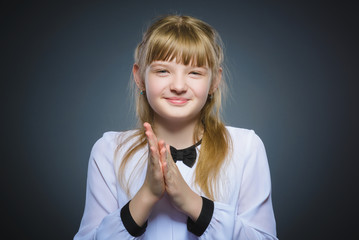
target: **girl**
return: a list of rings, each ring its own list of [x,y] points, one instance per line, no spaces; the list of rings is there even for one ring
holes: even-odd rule
[[[222,78],[223,56],[220,38],[212,27],[200,20],[187,16],[166,16],[159,19],[148,28],[135,52],[135,62],[133,68],[133,81],[135,85],[136,109],[140,128],[125,132],[107,132],[95,144],[92,150],[89,163],[86,200],[84,213],[79,230],[74,239],[167,239],[249,239],[276,239],[275,221],[272,206],[270,176],[264,145],[254,131],[224,126],[220,119],[221,98],[225,85]]]

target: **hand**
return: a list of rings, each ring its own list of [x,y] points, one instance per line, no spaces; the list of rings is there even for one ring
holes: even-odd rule
[[[162,163],[160,160],[159,143],[154,133],[150,124],[148,123],[143,123],[146,130],[145,134],[147,136],[149,152],[148,157],[148,163],[146,177],[144,182],[143,187],[148,189],[152,196],[158,200],[163,196],[165,189],[165,185],[163,173],[163,168]],[[164,142],[160,141],[163,146]]]
[[[160,142],[159,145],[160,154],[160,158],[162,165],[166,191],[170,197],[171,201],[175,208],[189,216],[195,222],[199,216],[200,212],[202,208],[202,198],[191,189],[185,181],[182,176],[177,166],[173,160],[171,154],[169,145],[167,145],[163,142]]]
[[[149,151],[148,158],[148,165],[145,180],[142,186],[136,194],[132,199],[129,205],[129,209],[132,216],[137,225],[142,226],[148,218],[151,212],[154,205],[160,200],[163,195],[165,191],[165,185],[163,173],[163,167],[161,161],[160,162],[159,143],[155,135],[152,130],[150,123],[145,123],[144,126],[146,130],[145,134],[146,134],[148,142]],[[165,143],[161,140],[160,143],[162,145]]]

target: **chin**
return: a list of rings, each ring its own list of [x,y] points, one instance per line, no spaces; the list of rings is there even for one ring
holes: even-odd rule
[[[191,122],[198,117],[191,115],[176,114],[178,115],[170,115],[160,117],[163,118],[167,120],[167,121],[179,123]]]

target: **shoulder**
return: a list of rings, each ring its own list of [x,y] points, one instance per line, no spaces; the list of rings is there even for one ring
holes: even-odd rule
[[[226,128],[231,138],[233,150],[235,154],[239,154],[241,156],[246,158],[250,155],[259,151],[265,151],[265,148],[263,143],[261,139],[256,133],[254,130],[241,128],[226,126]]]
[[[113,131],[109,131],[104,133],[101,138],[98,139],[93,146],[92,152],[95,153],[114,151],[123,140],[128,137],[132,135],[135,131],[136,130],[131,130],[122,132]]]
[[[133,133],[135,132],[135,130],[131,130],[129,131],[119,132],[113,131],[109,131],[104,133],[94,144],[91,151],[91,157],[90,162],[91,160],[93,161],[100,165],[106,164],[104,165],[112,166],[114,161],[114,157],[119,145],[120,145],[122,141]]]
[[[255,131],[251,129],[239,128],[230,126],[226,126],[226,128],[231,137],[233,142],[240,143],[241,145],[254,144],[263,144],[262,141]]]
[[[92,181],[96,181],[99,179],[104,179],[111,188],[115,189],[116,175],[115,167],[116,163],[115,160],[115,156],[118,151],[118,147],[120,144],[123,138],[128,138],[125,136],[131,136],[131,133],[134,133],[134,129],[130,131],[121,132],[111,131],[105,132],[94,144],[92,148],[89,161],[88,170],[89,177]]]
[[[96,156],[99,155],[104,154],[110,151],[113,151],[116,147],[117,142],[116,140],[121,134],[121,132],[116,132],[112,131],[110,132],[106,132],[97,140],[93,146],[91,154]]]

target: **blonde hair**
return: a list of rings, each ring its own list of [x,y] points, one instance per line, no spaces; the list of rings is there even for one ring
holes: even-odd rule
[[[147,30],[143,36],[142,40],[137,47],[135,53],[135,63],[139,66],[140,76],[144,79],[145,70],[148,65],[157,60],[166,61],[171,61],[175,59],[179,63],[186,65],[207,66],[211,69],[212,75],[212,86],[214,83],[213,79],[219,78],[221,73],[219,70],[223,67],[223,51],[222,42],[217,32],[208,24],[198,19],[188,16],[168,15],[157,19]],[[221,119],[220,114],[223,93],[227,88],[223,77],[218,87],[207,100],[201,111],[200,118],[196,126],[192,141],[196,142],[200,140],[201,130],[203,129],[202,141],[197,165],[195,171],[195,183],[202,191],[206,196],[214,200],[217,195],[218,185],[218,178],[221,167],[229,153],[231,145],[231,139]],[[138,88],[134,87],[136,101],[136,113],[138,120],[138,129],[132,134],[124,139],[119,145],[117,150],[132,139],[138,139],[126,150],[119,167],[118,174],[120,183],[126,190],[129,195],[130,179],[124,180],[124,169],[135,153],[147,146],[147,140],[144,132],[143,125],[144,121],[153,124],[154,113],[145,96],[140,93]],[[140,161],[145,159],[142,157]]]

